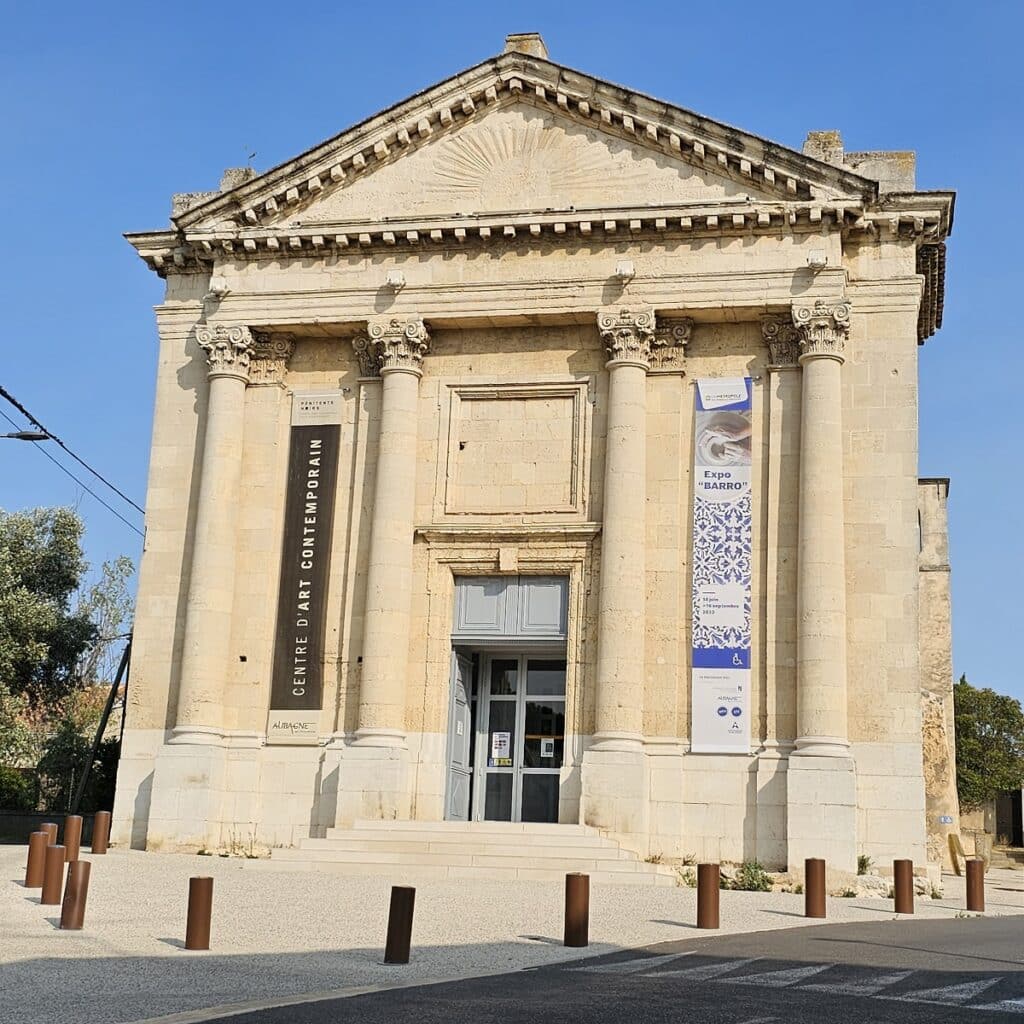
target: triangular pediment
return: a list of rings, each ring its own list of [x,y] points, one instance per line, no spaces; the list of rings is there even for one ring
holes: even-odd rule
[[[555,211],[706,203],[747,198],[769,200],[775,197],[769,192],[633,141],[628,141],[523,101],[484,111],[450,133],[439,136],[379,167],[375,172],[335,184],[264,221],[267,227],[298,223],[305,227],[398,218],[472,216],[524,211]]]
[[[450,79],[341,134],[285,164],[195,206],[175,218],[175,225],[194,236],[230,226],[261,228],[553,210],[658,207],[717,202],[869,198],[878,193],[875,182],[697,115],[537,58],[509,52]]]

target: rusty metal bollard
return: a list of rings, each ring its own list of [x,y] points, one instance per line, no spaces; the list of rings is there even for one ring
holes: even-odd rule
[[[914,914],[914,891],[913,864],[912,860],[898,859],[894,861],[894,908],[896,913],[909,914]]]
[[[51,822],[39,824],[38,831],[46,832],[49,838],[47,845],[57,845],[58,827],[57,823]]]
[[[392,886],[384,960],[385,964],[405,964],[409,963],[415,898],[415,888],[407,886]]]
[[[46,849],[49,844],[49,834],[45,832],[34,832],[29,835],[28,855],[26,867],[25,888],[39,888],[43,885]]]
[[[698,864],[697,909],[697,927],[703,929],[718,929],[720,925],[719,906],[719,898],[721,881],[720,866],[716,864]]]
[[[208,876],[196,876],[189,879],[189,888],[185,948],[189,950],[209,950],[212,912],[213,878]]]
[[[58,845],[50,845],[46,848],[41,898],[40,905],[59,905],[61,901],[64,879],[65,855],[65,847]]]
[[[805,917],[825,919],[826,915],[826,864],[824,860],[819,858],[806,858],[805,863]]]
[[[567,873],[565,881],[565,900],[563,945],[567,947],[585,947],[589,945],[589,875],[581,873]]]
[[[65,820],[64,833],[64,842],[66,862],[70,863],[79,860],[83,820],[80,815],[68,815]]]
[[[60,928],[66,930],[81,930],[83,926],[91,867],[88,861],[77,860],[70,864],[63,900],[60,922]]]
[[[979,858],[966,859],[966,910],[981,912],[985,911],[984,870],[984,861]]]
[[[94,816],[91,844],[91,852],[96,855],[106,854],[108,850],[111,821],[111,813],[107,811],[97,811]]]

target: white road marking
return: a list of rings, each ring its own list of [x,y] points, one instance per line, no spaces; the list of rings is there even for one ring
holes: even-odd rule
[[[706,980],[718,977],[755,962],[761,958],[749,958],[701,965],[694,967],[644,973],[643,977],[681,977],[693,980]]]
[[[946,1005],[962,1005],[972,998],[1001,981],[1002,977],[995,977],[951,986],[913,991],[897,996],[881,996],[877,998],[898,1001],[905,1001],[931,1003]]]
[[[967,1009],[978,1010],[991,1010],[1012,1013],[1024,1014],[1024,998],[1002,1000],[995,1003],[979,1005],[972,1005]]]
[[[741,1022],[737,1024],[769,1024],[779,1019],[776,1017],[760,1017]]]
[[[800,987],[804,989],[834,994],[858,996],[873,996],[884,989],[904,980],[915,972],[907,970],[878,976],[860,981],[851,981],[831,983],[813,983]]]
[[[637,973],[657,964],[668,963],[693,954],[693,950],[682,954],[663,954],[658,956],[635,959],[571,969],[577,971],[595,973],[619,973],[624,974]]]
[[[770,987],[788,987],[831,968],[833,964],[824,964],[799,968],[779,970],[744,976],[739,978],[727,977],[719,979],[720,983]]]

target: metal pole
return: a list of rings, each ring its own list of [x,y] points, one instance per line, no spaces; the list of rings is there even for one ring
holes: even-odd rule
[[[589,876],[581,873],[568,873],[565,880],[564,947],[585,947],[589,945]]]
[[[82,774],[68,810],[71,815],[77,813],[104,733],[106,729],[111,711],[120,685],[121,679],[129,662],[132,640],[129,636],[103,711],[92,745],[89,756],[85,764]]]
[[[48,841],[47,845],[56,845],[57,841],[58,829],[57,823],[51,822],[47,822],[39,825],[38,830],[44,832],[48,835]]]
[[[26,888],[39,888],[43,885],[46,849],[49,844],[49,832],[32,832],[29,838],[28,857],[24,884]]]
[[[64,896],[60,921],[60,928],[66,930],[81,930],[83,926],[91,867],[90,862],[79,860],[70,864]]]
[[[807,858],[805,862],[805,917],[825,919],[826,915],[826,864],[823,859],[815,858]]]
[[[966,910],[981,912],[985,911],[984,870],[984,861],[979,858],[966,859]]]
[[[94,816],[91,844],[91,852],[95,855],[106,854],[108,850],[111,819],[111,813],[107,811],[97,811]]]
[[[721,875],[719,864],[698,864],[697,911],[697,927],[703,929],[718,929],[720,924],[719,913],[719,899]]]
[[[44,869],[44,876],[40,901],[41,905],[60,905],[64,880],[65,854],[65,847],[58,845],[49,845],[46,850]]]
[[[409,963],[415,896],[415,888],[406,886],[392,886],[384,960],[385,964],[405,964]]]
[[[186,950],[209,950],[212,910],[213,878],[208,876],[190,877],[185,946]]]
[[[894,908],[896,913],[909,914],[914,914],[914,897],[913,864],[912,860],[898,859],[894,861]]]
[[[76,862],[79,858],[83,820],[80,815],[67,815],[65,819],[64,836],[65,857],[67,862]]]

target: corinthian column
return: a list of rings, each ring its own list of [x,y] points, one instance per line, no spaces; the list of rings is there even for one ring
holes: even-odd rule
[[[195,335],[207,356],[209,386],[186,613],[176,721],[172,743],[201,743],[220,738],[223,721],[223,693],[228,664],[235,572],[235,520],[240,484],[245,394],[253,339],[247,326],[220,324],[199,325]]]
[[[382,390],[379,441],[368,563],[357,744],[380,747],[405,747],[405,689],[408,661],[417,448],[418,393],[423,359],[430,341],[423,320],[417,318],[377,318],[368,323],[368,350],[382,377]]]
[[[582,822],[622,834],[645,834],[648,811],[642,744],[645,661],[646,378],[655,326],[654,310],[613,307],[598,312],[598,327],[608,355],[608,396],[600,573],[596,706],[596,733],[584,759]]]
[[[843,462],[841,369],[850,321],[850,307],[846,302],[817,300],[813,305],[793,304],[791,318],[800,335],[800,363],[803,369],[800,456],[797,643],[798,702],[796,750],[800,754],[848,757],[847,718],[845,563],[844,554]]]

